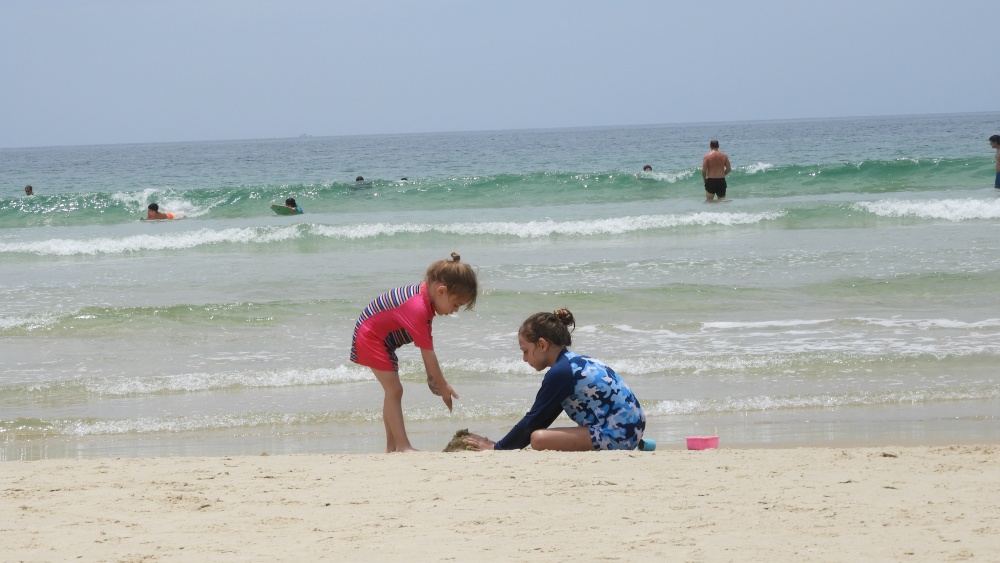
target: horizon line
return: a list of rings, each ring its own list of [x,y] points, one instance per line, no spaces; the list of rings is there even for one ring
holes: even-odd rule
[[[494,129],[463,129],[409,132],[332,134],[312,134],[304,133],[293,136],[202,139],[156,141],[136,141],[93,143],[16,146],[0,146],[0,150],[116,146],[151,145],[185,143],[209,143],[333,138],[359,137],[378,137],[501,132],[530,131],[555,131],[597,129],[711,125],[716,124],[734,124],[839,120],[915,117],[950,116],[985,114],[1000,114],[1000,111],[969,111],[967,112],[945,112],[869,115],[775,118],[711,121],[593,125],[506,128]]]

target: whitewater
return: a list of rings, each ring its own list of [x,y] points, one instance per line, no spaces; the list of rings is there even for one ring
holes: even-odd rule
[[[685,435],[718,434],[723,445],[968,443],[996,441],[1000,388],[995,368],[1000,349],[1000,204],[987,137],[1000,131],[1000,113],[808,120],[98,146],[0,149],[0,459],[107,456],[167,456],[318,452],[378,452],[382,449],[381,390],[369,371],[348,361],[353,322],[370,299],[391,287],[418,282],[427,265],[455,251],[477,268],[483,292],[475,309],[434,320],[435,347],[448,379],[461,396],[451,414],[426,389],[418,350],[400,350],[407,429],[417,448],[439,450],[459,427],[499,437],[530,407],[541,376],[520,360],[515,330],[531,313],[567,306],[579,319],[572,349],[608,362],[630,384],[648,414],[648,434],[664,447],[682,447]],[[728,203],[705,204],[700,159],[714,137],[733,161]],[[282,218],[268,206],[293,196],[306,213]],[[145,207],[154,202],[179,216],[175,221],[143,221]]]

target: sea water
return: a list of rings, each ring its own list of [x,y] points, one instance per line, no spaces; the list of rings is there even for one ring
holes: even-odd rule
[[[647,412],[647,435],[662,448],[683,447],[686,435],[719,435],[721,446],[760,446],[996,442],[1000,409],[1000,204],[988,136],[1000,133],[1000,113],[978,114],[149,144],[0,149],[0,458],[223,455],[271,453],[373,453],[385,450],[381,389],[369,370],[348,362],[353,326],[363,306],[386,289],[420,281],[427,265],[456,251],[478,270],[482,291],[475,309],[434,320],[435,347],[447,378],[460,395],[451,414],[427,389],[418,349],[400,349],[406,425],[415,447],[439,451],[460,427],[498,439],[530,408],[542,376],[521,361],[515,332],[527,315],[566,306],[577,316],[572,349],[604,360],[629,383]],[[705,203],[699,164],[713,137],[734,163],[726,203]],[[277,217],[268,206],[294,196],[305,214]],[[173,221],[140,221],[151,201],[181,218]],[[23,196],[24,184],[33,184],[36,196]]]

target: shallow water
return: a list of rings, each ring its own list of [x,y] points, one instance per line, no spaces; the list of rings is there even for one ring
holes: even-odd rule
[[[434,321],[435,346],[449,380],[462,397],[451,414],[426,390],[418,350],[401,349],[408,431],[417,448],[441,449],[458,427],[500,437],[529,408],[541,376],[521,362],[514,331],[529,313],[568,306],[578,318],[573,349],[606,361],[627,380],[648,413],[649,435],[662,447],[681,447],[684,436],[719,433],[723,445],[763,446],[826,443],[995,442],[1000,382],[994,374],[999,345],[1000,207],[987,137],[1000,129],[1000,114],[986,114],[582,129],[13,149],[0,149],[0,176],[10,188],[0,200],[0,455],[5,459],[89,456],[223,455],[268,452],[376,452],[382,450],[381,391],[368,370],[347,362],[354,321],[365,304],[387,288],[419,281],[427,264],[456,251],[477,268],[484,291],[475,310]],[[714,136],[733,160],[728,204],[705,204],[699,160]],[[168,223],[137,220],[152,200],[184,217]],[[306,214],[279,218],[267,205],[294,196]],[[23,197],[25,183],[33,183],[37,196]]]

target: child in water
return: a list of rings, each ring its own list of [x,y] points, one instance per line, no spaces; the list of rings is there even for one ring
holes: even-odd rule
[[[568,309],[559,309],[553,313],[544,312],[533,315],[524,322],[518,332],[518,340],[524,361],[537,371],[548,368],[532,407],[505,437],[495,443],[475,434],[464,437],[465,443],[475,450],[498,450],[521,449],[530,444],[533,450],[585,451],[638,448],[645,428],[645,415],[636,397],[622,379],[609,367],[597,360],[574,353],[567,348],[571,343],[571,327],[575,328],[575,319]],[[563,411],[579,426],[574,427],[548,428]]]
[[[171,220],[175,218],[175,214],[168,212],[163,212],[159,211],[159,207],[157,203],[152,203],[148,205],[147,212],[147,219],[152,220]]]
[[[285,201],[285,207],[295,210],[297,213],[301,214],[304,212],[301,208],[296,202],[294,198],[287,198]]]
[[[466,310],[472,310],[478,294],[477,275],[470,265],[460,262],[459,254],[451,253],[451,260],[439,260],[429,266],[423,283],[396,288],[383,294],[370,303],[361,314],[356,324],[351,351],[351,361],[371,368],[384,391],[383,417],[387,438],[386,453],[416,451],[409,442],[405,429],[401,402],[403,390],[398,371],[398,359],[394,350],[412,341],[421,351],[430,390],[442,398],[448,408],[452,410],[452,399],[459,397],[445,379],[433,348],[431,325],[434,315],[451,315],[464,306]]]

